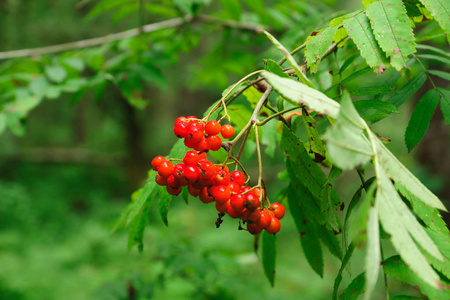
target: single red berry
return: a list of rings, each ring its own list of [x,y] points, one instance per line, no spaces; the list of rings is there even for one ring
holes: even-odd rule
[[[153,170],[158,170],[158,166],[163,162],[168,160],[165,157],[161,156],[157,156],[152,160],[152,164]]]
[[[215,174],[214,179],[215,184],[218,185],[228,185],[230,181],[230,176],[227,171],[223,169],[219,169]]]
[[[272,218],[272,216],[265,207],[260,213],[261,216],[258,222],[258,226],[261,228],[265,229],[270,223]]]
[[[228,205],[227,210],[227,214],[232,218],[240,218],[241,216],[245,211],[244,209],[239,211],[240,210],[236,210],[231,204],[231,200],[230,203],[230,205]]]
[[[193,186],[190,184],[188,184],[188,191],[190,195],[195,196],[193,197],[199,196],[200,192],[201,192],[201,188],[197,188]]]
[[[186,122],[187,120],[187,118],[183,116],[178,117],[175,121],[174,124],[176,124],[180,122]]]
[[[250,191],[251,187],[245,186],[241,188],[240,191],[242,193],[246,193],[249,189]]]
[[[212,195],[216,201],[222,203],[228,201],[231,197],[231,192],[228,186],[224,185],[218,185],[220,186],[216,186],[213,190]]]
[[[261,214],[259,210],[258,209],[251,211],[247,211],[246,215],[246,219],[247,221],[252,223],[257,224],[261,217]]]
[[[206,153],[202,152],[197,154],[199,154],[199,160],[203,159],[206,160],[207,158],[207,157]]]
[[[179,122],[174,124],[174,131],[175,135],[179,138],[186,138],[189,133],[190,127],[188,123],[184,122]]]
[[[183,159],[183,163],[187,166],[197,166],[198,160],[199,162],[200,157],[196,151],[187,151]]]
[[[166,186],[166,188],[167,192],[171,195],[176,196],[180,194],[182,190],[182,187],[181,186],[177,187]]]
[[[242,194],[235,194],[231,196],[231,205],[234,209],[238,211],[242,211],[245,207],[244,204],[245,196]]]
[[[211,120],[207,122],[205,128],[205,133],[211,136],[213,136],[218,135],[221,131],[221,126],[217,121]]]
[[[193,166],[185,166],[184,173],[184,175],[188,181],[192,183],[197,181],[198,180],[199,180],[200,175],[200,171],[197,167]]]
[[[214,151],[218,151],[221,147],[222,145],[222,141],[220,137],[216,135],[212,136],[209,136],[209,138],[210,150]]]
[[[210,187],[214,185],[214,180],[212,176],[210,177],[204,177],[200,176],[199,181],[200,185],[203,187]]]
[[[284,217],[285,213],[285,209],[283,205],[279,203],[272,203],[270,210],[272,210],[274,214],[274,216],[280,220]]]
[[[230,182],[229,185],[231,193],[234,194],[240,193],[240,186],[237,184],[233,182]]]
[[[247,210],[251,211],[255,210],[260,206],[260,202],[259,197],[249,192],[249,193],[245,195],[244,205]]]
[[[176,178],[175,179],[174,175],[170,175],[167,179],[167,186],[169,186],[175,188],[180,187],[181,185],[180,181]]]
[[[159,185],[162,186],[166,186],[167,184],[167,177],[164,177],[159,174],[156,174],[155,178],[155,182]]]
[[[221,127],[221,134],[223,138],[228,139],[233,137],[235,133],[235,129],[230,125],[226,124]]]
[[[230,205],[229,204],[229,200],[228,200],[224,202],[220,202],[216,201],[215,204],[215,206],[218,212],[225,213],[227,213],[228,210]]]
[[[260,233],[261,233],[262,229],[263,228],[261,228],[256,224],[251,223],[247,223],[247,229],[252,235],[256,235]]]
[[[184,172],[185,168],[185,165],[181,163],[174,165],[174,172],[173,170],[172,174],[177,180],[181,180],[185,178]]]
[[[207,178],[211,177],[215,174],[216,170],[216,169],[215,165],[211,162],[207,161],[201,162],[199,168],[201,172],[201,177]]]
[[[210,149],[210,143],[208,138],[207,137],[203,137],[201,141],[198,143],[194,149],[198,151],[205,152],[209,151]]]
[[[234,171],[230,173],[230,177],[231,181],[236,183],[240,186],[243,186],[245,183],[245,177],[244,173],[243,173],[239,171]]]
[[[199,127],[192,126],[189,128],[189,132],[186,138],[186,140],[189,140],[189,142],[195,144],[200,143],[204,136],[203,130]]]
[[[197,120],[197,117],[193,115],[189,115],[191,116],[187,116],[186,119],[190,119],[192,121]]]
[[[280,231],[281,224],[280,223],[279,219],[275,217],[273,217],[272,216],[271,221],[267,227],[265,228],[266,232],[270,234],[274,234]]]
[[[158,167],[158,172],[161,176],[168,177],[171,175],[174,169],[174,168],[173,164],[169,161],[163,161]]]
[[[203,188],[202,188],[200,193],[199,195],[199,199],[204,203],[209,203],[214,202],[214,198],[209,194],[207,188],[205,187]]]

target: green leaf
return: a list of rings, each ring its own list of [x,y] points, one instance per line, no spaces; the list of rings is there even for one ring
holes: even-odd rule
[[[438,70],[427,70],[426,72],[433,75],[437,76],[445,80],[450,81],[450,73]]]
[[[0,113],[0,134],[3,133],[3,132],[6,128],[6,118],[4,113]]]
[[[128,251],[130,251],[133,246],[137,244],[139,252],[143,252],[143,236],[144,230],[148,220],[149,214],[150,203],[146,203],[129,225],[128,246]]]
[[[243,94],[247,99],[253,109],[255,108],[260,99],[262,95],[262,93],[257,90],[254,86],[251,86],[243,92]]]
[[[283,71],[282,67],[278,65],[278,63],[271,59],[264,59],[264,69],[281,77],[290,78],[288,77],[290,76],[283,72]]]
[[[370,299],[372,292],[375,287],[378,277],[379,273],[381,256],[380,247],[380,238],[379,231],[378,212],[376,207],[371,207],[368,212],[367,229],[367,243],[365,259],[365,285],[366,291],[363,299]]]
[[[441,99],[440,104],[441,110],[443,114],[445,122],[450,125],[450,91],[440,87],[438,89],[442,94],[443,95]]]
[[[302,111],[302,118],[305,125],[308,137],[309,143],[309,153],[314,154],[314,161],[318,163],[322,161],[326,158],[326,153],[325,146],[316,129],[313,125],[315,121],[313,117],[309,116],[306,110],[304,108]]]
[[[220,0],[220,2],[228,16],[237,21],[239,21],[242,13],[242,7],[239,0]]]
[[[264,269],[265,274],[269,281],[272,286],[274,286],[275,274],[276,252],[276,234],[268,234],[265,230],[262,235],[262,261]]]
[[[420,0],[420,1],[426,8],[436,20],[444,31],[447,37],[447,41],[450,42],[450,17],[448,1],[444,0]]]
[[[420,54],[422,55],[417,55],[417,57],[431,60],[435,60],[443,63],[448,66],[449,64],[450,66],[450,59],[445,58],[440,56],[428,54]]]
[[[308,66],[312,74],[316,73],[322,56],[326,53],[333,41],[333,38],[339,26],[335,26],[333,27],[329,27],[319,33],[307,41],[305,51],[305,58]]]
[[[45,96],[46,95],[49,84],[45,76],[41,75],[33,79],[29,84],[29,88],[32,94],[40,98]]]
[[[166,187],[160,187],[158,198],[159,198],[159,210],[162,220],[167,227],[168,225],[168,220],[167,218],[170,205],[171,202],[174,197],[172,195],[168,194],[165,188]]]
[[[407,15],[406,10],[401,0],[386,0],[382,1],[376,2],[368,6],[366,11],[367,15],[370,20],[374,35],[380,46],[386,54],[387,56],[391,58],[391,65],[398,70],[400,70],[405,67],[408,59],[408,56],[416,52],[413,31]]]
[[[265,11],[265,6],[263,0],[244,0],[245,4],[253,11],[256,13],[261,16],[264,16],[266,12]]]
[[[289,78],[283,78],[269,72],[264,71],[261,75],[270,83],[277,93],[284,97],[301,105],[306,105],[311,109],[323,114],[330,116],[333,118],[337,118],[339,110],[339,104],[322,93],[299,82]]]
[[[335,233],[331,230],[323,226],[317,226],[317,228],[318,234],[322,242],[329,250],[333,255],[340,259],[342,259],[342,251],[341,247],[340,242]]]
[[[182,197],[186,204],[188,204],[189,198],[189,193],[187,187],[183,187],[181,195],[182,195]]]
[[[409,152],[418,144],[425,134],[428,128],[432,118],[434,112],[438,104],[440,98],[440,94],[434,89],[427,92],[420,100],[417,104],[414,109],[410,120],[406,129],[405,136],[405,142]]]
[[[355,107],[358,112],[370,109],[374,109],[388,114],[394,113],[399,114],[401,114],[401,112],[397,107],[392,104],[391,103],[378,100],[360,100],[362,101],[357,101],[353,103]]]
[[[57,83],[59,83],[63,81],[66,77],[67,75],[66,71],[62,66],[58,65],[50,65],[45,68],[45,72],[49,79]]]
[[[85,65],[82,59],[74,57],[67,57],[62,59],[62,63],[65,65],[69,66],[74,69],[80,72],[85,68]]]
[[[424,186],[422,182],[409,171],[385,146],[379,139],[375,138],[378,156],[379,156],[379,163],[384,169],[388,176],[396,180],[394,181],[400,184],[424,202],[429,205],[433,207],[437,208],[441,210],[448,211],[447,210],[440,200],[428,189]]]
[[[445,56],[450,57],[450,53],[447,52],[441,49],[434,47],[430,45],[420,44],[419,44],[415,47],[418,49],[425,50],[429,50],[440,54]]]
[[[376,197],[376,201],[380,220],[384,230],[391,235],[390,239],[395,248],[403,259],[409,266],[413,272],[420,276],[423,280],[435,288],[439,288],[440,283],[439,277],[434,271],[416,245],[414,240],[429,253],[442,260],[444,260],[437,247],[405,205],[396,191],[393,185],[382,169],[380,169],[380,173],[378,179],[379,182]]]
[[[391,103],[397,107],[399,107],[405,102],[410,99],[410,98],[425,82],[427,78],[426,74],[423,72],[421,72],[409,82],[403,86],[400,90],[396,91],[393,95],[389,97],[388,102]]]
[[[347,287],[340,296],[339,299],[342,300],[357,300],[360,295],[364,292],[364,286],[365,278],[364,280],[365,275],[363,272],[353,279],[353,280]]]
[[[157,186],[157,185],[154,179],[152,175],[153,171],[149,172],[149,176],[152,176],[152,177],[147,180],[144,186],[140,191],[137,198],[133,203],[132,207],[126,221],[126,226],[128,226],[142,210],[144,206],[145,205],[150,203],[152,199],[152,197],[150,197],[154,191]]]
[[[327,141],[327,149],[330,157],[336,166],[344,170],[349,170],[363,165],[369,161],[373,155],[373,151],[370,144],[363,134],[364,124],[354,107],[348,92],[345,91],[342,97],[340,110],[336,121],[324,136]]]
[[[185,146],[183,140],[179,138],[172,148],[169,154],[169,157],[172,158],[177,158],[182,159],[187,151],[190,150],[190,149]]]
[[[338,273],[336,277],[334,282],[333,293],[333,298],[331,299],[335,300],[337,299],[337,295],[341,281],[342,281],[342,276],[343,272],[347,265],[353,253],[355,248],[353,243],[349,245],[349,246],[342,261],[342,263]]]
[[[391,86],[381,85],[382,86],[363,87],[364,88],[353,89],[349,91],[350,95],[353,96],[360,96],[367,95],[371,96],[387,92],[392,91],[393,88]]]
[[[233,124],[235,124],[237,128],[242,130],[244,128],[251,118],[252,114],[248,107],[242,104],[233,104],[227,106],[227,111],[231,119]]]
[[[302,82],[304,84],[310,87],[310,88],[314,88],[314,86],[311,82],[302,71],[298,65],[296,61],[292,56],[278,40],[269,33],[266,31],[264,31],[265,34],[271,41],[282,53],[289,63],[293,68],[298,77]],[[267,73],[266,71],[262,74]]]
[[[375,39],[373,32],[366,14],[359,14],[354,17],[343,21],[343,25],[345,29],[356,45],[362,56],[366,61],[369,66],[377,72],[377,74],[381,74],[389,65],[385,55],[380,48],[378,44]]]
[[[418,287],[423,294],[427,296],[428,299],[448,299],[450,296],[450,289],[441,290],[437,289],[442,286],[442,282],[438,281],[438,288],[433,288],[433,287],[429,285],[421,278],[417,274],[413,273],[406,263],[398,256],[393,256],[385,260],[384,266],[384,270],[386,274],[391,276],[397,280],[405,283],[415,287]]]

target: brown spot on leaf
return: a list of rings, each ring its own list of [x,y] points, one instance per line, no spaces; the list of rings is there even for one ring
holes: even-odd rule
[[[400,52],[399,48],[395,48],[393,51],[394,54],[398,54]]]

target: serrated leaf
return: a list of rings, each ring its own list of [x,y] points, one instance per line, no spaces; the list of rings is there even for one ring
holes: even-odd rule
[[[339,104],[322,93],[299,82],[289,78],[283,78],[269,72],[265,71],[261,74],[280,95],[293,101],[301,105],[306,105],[311,109],[329,116],[333,118],[337,118],[339,110]]]
[[[307,41],[305,51],[305,58],[308,66],[312,74],[316,73],[322,56],[326,53],[333,41],[333,38],[339,26],[335,26],[333,27],[329,27],[319,33]]]
[[[366,14],[359,14],[354,17],[343,21],[343,25],[345,29],[356,45],[362,56],[366,61],[369,66],[380,74],[389,66],[389,64],[384,53],[383,53],[375,39],[373,32]]]
[[[381,85],[382,86],[361,87],[363,88],[353,89],[349,91],[349,92],[351,96],[357,96],[370,95],[368,96],[376,95],[381,93],[385,93],[391,91],[392,91],[393,88],[391,86]]]
[[[288,76],[286,73],[284,73],[282,68],[278,63],[271,59],[264,59],[264,69],[281,77],[289,78],[289,74]]]
[[[172,202],[173,196],[169,194],[168,193],[165,188],[164,186],[160,187],[160,188],[158,196],[159,200],[159,210],[162,220],[167,227],[168,225],[168,220],[167,218],[169,210],[170,204]]]
[[[271,285],[274,286],[275,276],[276,253],[276,234],[268,234],[265,230],[262,235],[262,261],[264,269],[265,274]]]
[[[441,110],[443,114],[445,122],[450,125],[450,91],[440,87],[438,89],[442,94],[443,95],[441,99],[440,104]]]
[[[304,84],[310,87],[310,88],[314,88],[314,86],[311,82],[302,71],[298,65],[296,61],[292,56],[278,40],[269,33],[265,31],[264,32],[265,34],[271,41],[282,53],[289,63],[293,68],[298,77],[302,82]],[[268,72],[263,72],[266,73]]]
[[[313,154],[315,158],[314,159],[315,162],[319,162],[323,161],[326,157],[326,153],[325,146],[316,129],[313,124],[316,121],[312,117],[307,115],[307,111],[303,108],[302,118],[305,125],[306,130],[308,137],[309,145],[309,149],[310,147],[309,153]]]
[[[438,70],[427,70],[427,73],[437,76],[445,80],[450,81],[450,73]]]
[[[324,136],[327,142],[327,147],[328,153],[334,164],[344,170],[349,170],[359,166],[363,165],[369,161],[373,155],[373,151],[370,144],[363,134],[364,124],[353,106],[351,99],[346,91],[343,95],[341,102],[341,108],[336,121]]]
[[[409,82],[403,86],[400,90],[396,91],[387,101],[391,103],[397,107],[399,107],[411,97],[425,82],[427,78],[426,74],[423,72],[421,72]]]
[[[397,107],[392,104],[391,103],[378,100],[360,100],[362,101],[357,101],[353,103],[355,107],[358,112],[366,110],[371,109],[377,110],[388,114],[394,113],[397,114],[401,114],[401,112]]]
[[[353,243],[351,244],[350,244],[346,252],[342,261],[342,263],[338,273],[335,279],[333,289],[333,298],[331,299],[335,300],[337,299],[337,295],[340,284],[342,280],[342,276],[343,272],[347,265],[353,253],[355,248]]]
[[[146,203],[136,216],[132,220],[129,225],[128,242],[128,251],[130,251],[133,246],[137,244],[139,252],[143,252],[143,236],[144,230],[148,220],[149,214],[150,203]]]
[[[439,93],[434,89],[427,92],[420,100],[416,105],[414,109],[405,132],[405,142],[409,152],[418,144],[425,134],[428,128],[435,110],[438,104],[440,97]]]
[[[367,243],[365,259],[365,285],[366,291],[363,299],[370,299],[371,294],[376,284],[378,277],[380,266],[381,255],[380,248],[380,237],[379,232],[378,211],[376,207],[371,207],[368,212],[367,229]]]
[[[400,70],[405,67],[408,59],[408,56],[416,52],[413,31],[407,15],[405,7],[401,0],[385,0],[370,4],[367,8],[366,12],[371,24],[375,38],[382,49],[391,60],[391,65],[398,70]]]
[[[376,200],[379,214],[379,218],[384,230],[391,235],[390,240],[395,248],[411,269],[415,273],[426,282],[435,288],[439,288],[440,283],[439,277],[434,271],[416,245],[414,241],[421,245],[426,251],[440,259],[444,259],[434,243],[414,217],[400,198],[393,185],[382,169],[380,169],[380,173],[377,179],[379,182],[376,196]],[[411,239],[410,233],[415,239]]]
[[[134,201],[131,209],[126,220],[126,226],[130,226],[129,225],[133,220],[141,211],[146,203],[150,203],[152,199],[150,197],[154,191],[157,186],[157,185],[152,175],[153,174],[154,175],[153,171],[152,170],[149,174],[149,178],[146,182],[144,186],[140,191],[136,200]]]
[[[413,273],[406,263],[398,256],[394,256],[385,260],[384,269],[385,273],[395,278],[395,279],[415,287],[418,287],[422,293],[430,299],[448,299],[450,296],[450,289],[441,290],[434,288],[429,285],[421,278],[417,274]],[[439,286],[442,286],[442,284],[439,280]]]
[[[342,259],[342,251],[339,239],[337,237],[333,231],[323,226],[318,226],[317,229],[320,238],[322,242],[329,250],[333,255],[340,259]]]
[[[447,37],[447,41],[449,41],[450,43],[450,17],[448,1],[442,0],[420,0],[420,1],[426,8],[436,20],[444,31]]]
[[[364,291],[365,274],[361,273],[356,277],[353,280],[347,287],[340,296],[339,299],[342,300],[357,300],[358,298]]]
[[[45,72],[49,79],[57,83],[59,83],[63,81],[66,78],[67,74],[66,70],[61,66],[59,65],[50,65],[45,68]]]

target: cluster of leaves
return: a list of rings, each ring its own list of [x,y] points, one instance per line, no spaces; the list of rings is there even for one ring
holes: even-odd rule
[[[446,209],[437,197],[429,190],[387,149],[382,140],[369,128],[368,123],[380,121],[393,113],[400,113],[398,107],[407,101],[428,78],[435,88],[425,94],[416,107],[405,134],[406,144],[410,150],[422,139],[439,101],[446,120],[450,125],[448,90],[435,86],[430,74],[448,79],[448,73],[424,68],[419,59],[449,60],[446,52],[432,46],[416,45],[413,30],[414,21],[418,22],[435,17],[446,34],[450,19],[428,1],[413,1],[387,0],[366,2],[366,9],[334,18],[326,29],[313,33],[307,42],[292,52],[305,48],[305,66],[300,67],[280,42],[266,32],[269,38],[286,57],[278,64],[271,60],[266,60],[266,70],[260,74],[279,96],[272,104],[279,109],[269,106],[274,114],[280,114],[288,107],[302,109],[301,123],[305,124],[306,139],[299,136],[297,126],[281,118],[272,138],[277,140],[286,157],[286,171],[289,184],[280,197],[286,199],[298,230],[305,255],[311,266],[319,275],[323,276],[323,263],[322,242],[336,258],[342,259],[342,267],[335,281],[334,298],[338,295],[342,274],[356,248],[366,248],[365,269],[341,294],[341,299],[355,299],[363,293],[366,300],[370,298],[379,276],[380,266],[383,265],[384,273],[408,284],[417,286],[425,296],[443,299],[448,297],[447,283],[450,278],[447,273],[449,232],[438,211]],[[146,211],[158,191],[149,180],[142,190],[138,191],[123,218],[130,227],[130,245],[142,242]],[[345,170],[357,170],[363,182],[348,206],[343,225],[339,216],[345,205],[330,183]],[[308,67],[312,75],[319,71],[332,69],[325,59],[330,53],[336,51],[343,56],[343,64],[337,66],[339,76],[326,86],[319,76],[307,77],[303,67]],[[270,282],[274,282],[275,252],[275,238],[263,237],[262,260]],[[346,83],[367,73],[372,68],[385,82],[381,85],[374,85],[346,91]],[[381,238],[389,239],[399,255],[385,260],[382,254]],[[245,116],[251,114],[251,108],[240,105],[237,116],[231,119],[242,129],[239,119],[248,120]],[[361,59],[355,54],[350,55],[346,50],[356,48],[368,66],[355,70]],[[365,181],[364,172],[372,164],[375,176]],[[160,199],[164,220],[167,216],[167,204],[171,200]],[[417,60],[424,70],[414,77],[414,64]],[[418,50],[430,50],[435,54],[424,54],[411,57]],[[318,162],[332,168],[327,176]],[[390,75],[388,79],[380,75],[391,66]],[[401,75],[408,82],[402,86],[397,85]],[[281,64],[288,60],[290,68],[282,70]],[[243,88],[252,88],[253,81],[247,81]],[[250,104],[254,103],[247,92],[246,97]],[[343,248],[337,237],[341,233]],[[172,151],[176,151],[181,145],[176,145]],[[260,129],[265,134],[266,126]],[[361,95],[371,99],[360,99]],[[360,100],[353,102],[352,97]]]

